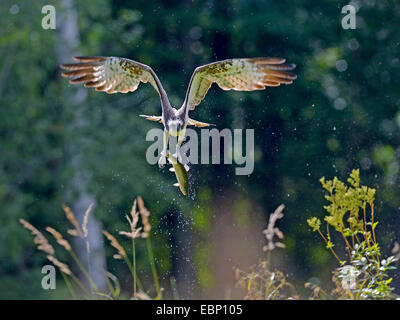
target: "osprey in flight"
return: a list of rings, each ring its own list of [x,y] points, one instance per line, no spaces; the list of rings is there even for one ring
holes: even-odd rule
[[[193,125],[197,127],[205,127],[211,124],[189,119],[189,110],[194,110],[196,106],[200,104],[214,81],[223,90],[249,91],[262,90],[267,86],[276,87],[282,84],[290,84],[298,77],[289,71],[295,68],[295,64],[286,64],[284,58],[251,58],[231,59],[220,61],[197,67],[192,75],[182,107],[178,109],[172,107],[158,77],[149,66],[129,59],[116,57],[73,57],[79,63],[67,64],[62,64],[61,68],[65,70],[61,76],[72,78],[69,82],[73,84],[83,83],[85,87],[93,87],[98,91],[104,91],[110,94],[132,92],[136,90],[141,82],[145,83],[150,82],[161,98],[162,116],[142,116],[149,120],[159,122],[164,125],[164,134],[163,149],[158,163],[161,168],[166,163],[168,148],[169,134],[179,138],[176,147],[176,154],[171,155],[182,163],[182,158],[178,149],[184,140],[187,125]]]

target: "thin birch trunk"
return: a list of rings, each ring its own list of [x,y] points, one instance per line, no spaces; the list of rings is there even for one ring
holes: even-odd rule
[[[90,252],[88,257],[86,241],[78,238],[75,242],[76,250],[78,257],[87,269],[89,269],[94,283],[99,291],[104,291],[107,286],[103,270],[106,270],[106,263],[104,247],[104,243],[101,231],[101,223],[94,217],[93,212],[89,215],[88,228],[88,240],[90,247]],[[72,56],[77,54],[77,48],[79,44],[78,15],[75,6],[74,0],[61,0],[60,3],[61,10],[57,11],[57,29],[56,52],[59,63],[63,63],[71,61]],[[82,139],[76,138],[72,138],[67,142],[68,146],[68,151],[72,158],[70,164],[74,171],[74,176],[69,187],[69,192],[76,192],[78,196],[72,208],[78,219],[82,222],[84,213],[90,204],[96,204],[96,198],[87,192],[87,183],[91,177],[90,173],[85,172],[82,165],[85,161],[82,150],[84,146]],[[69,124],[71,133],[69,137],[73,136],[72,128],[81,127],[87,122],[83,115],[79,106],[85,101],[87,94],[84,88],[80,88],[71,96],[66,98],[66,107],[72,107],[75,111],[73,123]],[[90,260],[90,268],[87,267]],[[81,277],[88,284],[85,279]]]

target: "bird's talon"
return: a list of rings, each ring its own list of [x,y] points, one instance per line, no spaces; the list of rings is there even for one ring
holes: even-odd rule
[[[175,153],[171,155],[174,159],[180,162],[182,161],[180,161],[181,159],[181,158],[179,154],[180,153]]]
[[[184,162],[183,163],[183,158],[180,152],[177,150],[176,153],[175,153],[172,155],[174,159],[175,159],[179,162],[183,164]]]
[[[159,168],[165,167],[164,166],[167,162],[166,156],[165,154],[161,154],[161,155],[158,161]]]

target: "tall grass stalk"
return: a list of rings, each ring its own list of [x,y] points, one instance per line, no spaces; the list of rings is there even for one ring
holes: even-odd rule
[[[171,288],[174,300],[180,300],[180,298],[176,283],[176,279],[173,277],[171,277],[170,280]]]
[[[61,275],[62,275],[63,279],[66,284],[71,295],[74,300],[77,300],[77,297],[74,291],[70,281],[69,281],[68,277],[64,272],[60,271]]]
[[[91,292],[93,288],[96,292],[97,290],[97,288],[88,272],[82,264],[79,259],[76,255],[74,251],[72,249],[68,251],[74,260],[84,276],[85,276],[89,283],[92,288],[91,287]]]
[[[153,252],[150,238],[148,237],[147,236],[146,241],[147,248],[149,260],[151,266],[153,278],[155,285],[157,295],[155,299],[155,300],[159,300],[162,299],[162,294],[161,289],[159,283],[158,276],[156,268],[155,263]]]
[[[136,297],[137,289],[137,282],[136,265],[136,255],[135,244],[135,240],[136,239],[132,238],[132,255],[133,273],[133,291],[134,297]]]

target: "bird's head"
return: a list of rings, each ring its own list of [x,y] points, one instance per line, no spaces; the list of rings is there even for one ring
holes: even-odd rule
[[[179,120],[175,119],[177,120],[170,120],[168,123],[168,130],[171,135],[176,136],[180,133],[183,128],[183,123]]]

